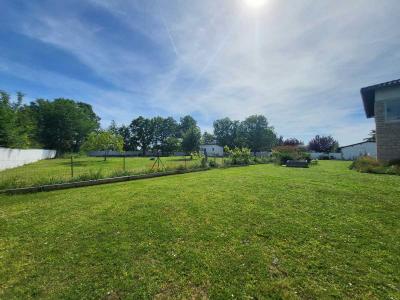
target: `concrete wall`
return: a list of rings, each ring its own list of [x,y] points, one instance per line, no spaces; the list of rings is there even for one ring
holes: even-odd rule
[[[365,142],[367,143],[358,144],[342,148],[341,151],[344,160],[354,160],[361,156],[365,156],[366,155],[371,156],[376,158],[377,156],[377,147],[375,142]]]
[[[375,92],[375,115],[376,129],[377,151],[377,159],[384,161],[389,161],[397,159],[400,159],[400,122],[396,121],[388,122],[386,121],[385,110],[385,102],[390,101],[400,101],[400,87],[390,87],[386,88],[380,89]]]
[[[55,150],[31,149],[17,149],[1,148],[0,146],[0,170],[2,170],[16,167],[21,166],[25,164],[32,163],[44,159],[48,159],[53,158],[57,155]]]

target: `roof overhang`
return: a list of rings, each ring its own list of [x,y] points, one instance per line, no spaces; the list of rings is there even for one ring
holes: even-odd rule
[[[370,118],[375,116],[374,108],[375,104],[375,91],[382,88],[388,87],[399,86],[400,84],[400,79],[396,79],[398,80],[395,80],[370,86],[362,88],[361,89],[361,94],[364,106],[364,108],[367,118]]]

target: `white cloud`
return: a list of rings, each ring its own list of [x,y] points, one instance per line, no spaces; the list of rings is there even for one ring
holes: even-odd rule
[[[176,116],[193,112],[200,117],[200,123],[204,129],[210,129],[212,119],[226,116],[242,119],[251,114],[265,114],[280,134],[307,139],[317,133],[333,134],[343,144],[361,141],[373,127],[373,123],[362,116],[362,103],[358,91],[362,86],[399,77],[400,13],[398,2],[388,0],[379,2],[370,0],[338,1],[287,1],[269,0],[263,8],[256,12],[245,8],[241,0],[197,1],[169,1],[153,0],[144,2],[91,0],[89,2],[112,13],[132,31],[137,31],[153,42],[160,51],[169,52],[168,63],[162,65],[134,48],[127,50],[126,45],[109,43],[102,36],[103,27],[85,22],[77,16],[62,18],[42,11],[26,21],[23,32],[31,37],[56,46],[70,52],[104,79],[119,87],[120,91],[103,91],[95,106],[108,120],[111,113],[115,113],[115,119],[126,121],[119,116],[129,114],[133,117],[147,108],[147,115],[168,114]],[[94,96],[92,86],[81,90]],[[112,101],[112,110],[108,109],[107,101]],[[126,111],[127,104],[131,104],[132,110]],[[139,102],[142,108],[134,107]]]

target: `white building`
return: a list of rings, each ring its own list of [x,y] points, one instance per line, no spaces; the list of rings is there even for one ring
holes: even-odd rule
[[[365,156],[366,155],[377,158],[377,147],[376,142],[366,141],[367,142],[363,142],[346,146],[340,148],[342,155],[343,159],[346,160],[354,160],[361,156]]]
[[[200,145],[200,153],[206,154],[213,157],[216,156],[222,157],[224,153],[223,149],[224,148],[220,146],[215,144],[207,144],[203,145]]]

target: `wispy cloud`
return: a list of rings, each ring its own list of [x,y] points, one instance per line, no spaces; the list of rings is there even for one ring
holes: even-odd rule
[[[33,9],[17,28],[20,33],[70,53],[104,80],[112,84],[113,88],[77,82],[72,79],[65,80],[65,85],[81,87],[76,94],[82,98],[95,97],[95,107],[107,122],[112,118],[123,123],[140,114],[177,116],[189,113],[195,114],[203,129],[210,129],[212,120],[225,116],[241,119],[251,114],[265,114],[280,134],[308,139],[316,133],[333,134],[342,144],[360,141],[373,127],[373,122],[363,116],[359,90],[362,86],[399,77],[400,11],[397,0],[374,1],[370,0],[312,2],[307,0],[292,2],[270,0],[257,11],[245,6],[243,0],[195,1],[124,1],[89,0],[84,3],[70,5],[72,12],[65,14],[56,7],[50,10]],[[93,11],[102,12],[102,19],[92,16]]]

